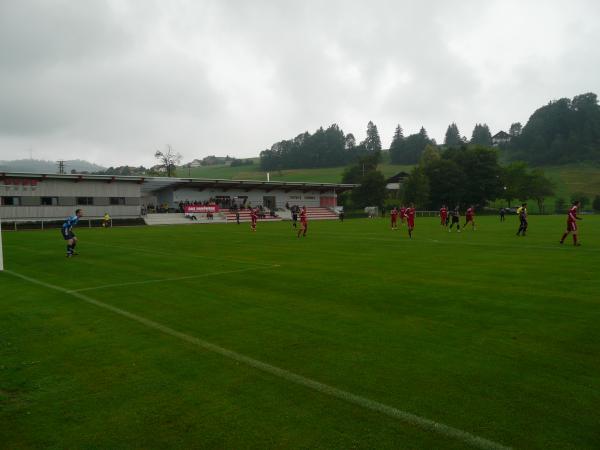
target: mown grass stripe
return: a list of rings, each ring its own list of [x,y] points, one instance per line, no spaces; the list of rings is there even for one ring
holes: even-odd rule
[[[206,273],[201,274],[166,278],[154,279],[108,284],[83,288],[79,289],[69,290],[69,293],[83,292],[85,291],[105,289],[109,288],[148,284],[164,282],[178,281],[222,275],[239,273],[251,271],[265,270],[269,269],[269,267],[260,266],[262,267],[253,267],[241,269]],[[275,268],[280,267],[279,265],[272,265],[270,268]]]
[[[220,355],[293,383],[307,387],[321,393],[382,414],[400,421],[446,437],[456,439],[476,448],[494,450],[507,449],[511,448],[498,443],[459,429],[431,420],[337,388],[235,352],[193,336],[180,332],[169,327],[141,316],[92,298],[79,292],[69,290],[7,269],[5,273],[46,288],[65,293],[86,302],[137,322],[151,328],[206,350]]]

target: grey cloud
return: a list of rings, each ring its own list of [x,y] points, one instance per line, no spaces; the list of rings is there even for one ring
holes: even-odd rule
[[[104,164],[151,163],[153,150],[169,142],[188,159],[214,153],[253,156],[276,141],[335,122],[360,139],[370,119],[378,125],[385,145],[398,122],[410,133],[424,125],[433,137],[441,139],[449,122],[456,121],[462,133],[469,136],[475,122],[488,122],[494,131],[506,127],[514,120],[525,121],[533,109],[553,98],[598,90],[597,72],[599,57],[594,47],[600,32],[593,17],[600,10],[594,1],[573,1],[567,11],[561,2],[472,1],[371,1],[367,2],[317,1],[120,1],[3,0],[0,6],[0,159],[25,156],[22,150],[34,145],[38,157],[85,157]]]

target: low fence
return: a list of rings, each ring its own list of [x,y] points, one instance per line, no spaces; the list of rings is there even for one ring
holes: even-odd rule
[[[57,229],[62,227],[66,219],[50,218],[41,219],[39,218],[25,218],[21,219],[8,219],[1,220],[2,231],[17,231],[34,230]],[[136,218],[128,217],[112,217],[107,224],[108,227],[119,226],[134,226],[145,225],[144,220],[140,217]],[[104,222],[103,217],[84,217],[79,220],[77,228],[91,228],[102,227]]]

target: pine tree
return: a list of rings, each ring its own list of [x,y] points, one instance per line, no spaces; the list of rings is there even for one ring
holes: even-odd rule
[[[492,137],[488,125],[484,123],[485,124],[476,124],[473,131],[472,136],[470,143],[474,145],[488,146],[488,147],[492,146]]]
[[[367,137],[362,143],[369,152],[380,151],[382,147],[381,144],[381,140],[378,131],[377,126],[370,120],[367,127]]]
[[[398,124],[395,131],[390,147],[390,154],[396,153],[400,150],[402,143],[404,140],[403,130],[401,126]]]
[[[445,136],[444,143],[447,147],[456,147],[462,145],[462,140],[457,126],[454,122],[448,126]]]

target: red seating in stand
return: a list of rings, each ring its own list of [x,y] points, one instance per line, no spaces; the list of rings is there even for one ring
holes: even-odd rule
[[[338,215],[334,212],[327,208],[323,207],[307,207],[307,212],[308,220],[334,220],[338,219]]]

